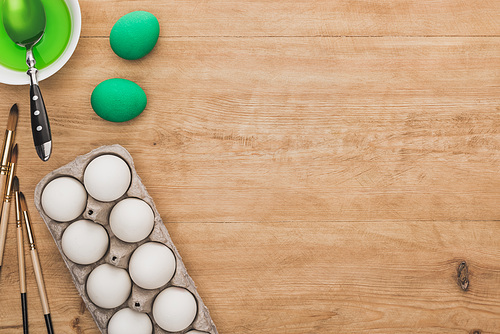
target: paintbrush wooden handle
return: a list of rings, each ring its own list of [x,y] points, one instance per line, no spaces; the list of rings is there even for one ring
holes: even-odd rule
[[[35,277],[38,289],[43,312],[45,317],[48,333],[51,334],[53,333],[52,325],[48,300],[46,292],[45,285],[40,264],[37,250],[34,248],[30,250],[32,260]]]
[[[50,312],[47,295],[46,294],[45,285],[41,268],[39,260],[38,253],[36,249],[31,249],[31,255],[34,272],[38,290],[42,306],[43,312],[45,314],[49,314]]]
[[[17,227],[17,236],[18,260],[19,272],[20,292],[22,293],[26,293],[26,281],[25,260],[24,251],[23,232],[22,227]]]
[[[0,267],[3,263],[3,256],[6,240],[7,230],[10,211],[11,202],[10,201],[8,202],[3,202],[3,204],[0,221]]]
[[[19,277],[20,287],[22,308],[23,330],[23,334],[28,334],[28,315],[27,308],[26,285],[26,280],[25,261],[24,250],[23,233],[22,226],[19,225],[16,229],[17,231],[17,245],[18,255]]]

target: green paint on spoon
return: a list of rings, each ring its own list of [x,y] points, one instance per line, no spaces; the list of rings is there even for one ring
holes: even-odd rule
[[[30,48],[40,40],[44,32],[46,24],[46,19],[44,7],[40,0],[4,0],[3,3],[2,16],[4,28],[11,39],[20,46]]]

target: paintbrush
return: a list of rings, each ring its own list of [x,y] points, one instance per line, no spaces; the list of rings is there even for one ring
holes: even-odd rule
[[[23,333],[28,334],[28,314],[27,307],[26,284],[26,275],[25,266],[24,245],[23,237],[22,220],[22,213],[20,204],[19,187],[19,181],[16,175],[13,180],[12,187],[12,192],[13,190],[15,200],[16,218],[17,241],[18,253],[19,277],[21,297],[22,310],[23,328]]]
[[[4,194],[5,185],[7,177],[10,167],[9,165],[11,152],[14,141],[15,134],[18,121],[18,108],[16,103],[11,107],[10,111],[7,124],[7,128],[5,134],[5,139],[3,144],[1,160],[0,173],[0,191]]]
[[[2,205],[5,192],[5,186],[8,175],[10,168],[10,159],[12,148],[14,141],[15,133],[18,121],[18,108],[16,103],[11,107],[8,119],[2,151],[0,166],[0,193],[2,196],[0,199],[0,212]],[[4,244],[6,236],[3,228],[0,225],[0,270],[2,265],[3,259],[3,254]]]
[[[3,256],[5,245],[7,233],[8,222],[10,214],[12,185],[13,179],[15,172],[15,167],[17,162],[18,154],[17,143],[12,150],[12,152],[10,155],[9,170],[7,176],[7,182],[3,199],[3,204],[1,212],[0,225],[0,269],[3,262]]]
[[[28,238],[31,257],[36,281],[38,289],[46,324],[48,334],[54,334],[53,329],[50,312],[49,305],[44,282],[42,271],[36,246],[27,205],[26,200],[23,193],[21,191],[19,194],[22,213],[26,226]]]

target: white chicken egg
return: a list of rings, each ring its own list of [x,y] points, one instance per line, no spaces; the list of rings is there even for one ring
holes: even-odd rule
[[[67,227],[63,234],[61,242],[64,254],[72,261],[79,264],[85,265],[93,263],[97,261],[103,257],[107,250],[109,242],[109,237],[104,227],[89,220],[80,220],[75,222],[74,222]]]
[[[112,231],[116,237],[123,241],[131,243],[140,241],[146,238],[151,232],[154,226],[154,214],[152,209],[145,201],[135,198],[126,198],[115,205],[110,213],[109,222]]]
[[[66,222],[75,219],[82,214],[85,209],[87,201],[87,194],[83,185],[79,181],[72,177],[65,177],[67,176],[57,178],[48,183],[44,189],[41,198],[41,202],[44,212],[53,220],[61,222]]]
[[[175,273],[176,265],[176,259],[171,249],[161,243],[153,242],[149,242],[142,245],[135,250],[130,259],[129,266],[129,272],[132,279],[139,287],[146,289],[154,289],[159,288],[169,282]]]
[[[127,300],[130,294],[132,285],[129,275],[125,269],[118,268],[108,264],[102,264],[94,269],[89,275],[86,286],[88,296],[94,304],[102,308],[110,309],[121,305]]]
[[[92,197],[99,201],[107,202],[115,200],[121,197],[129,188],[131,180],[131,172],[127,163],[122,159],[114,155],[108,155],[110,154],[100,156],[91,161],[86,168],[84,174],[84,184],[87,191]]]
[[[153,317],[157,324],[163,329],[170,332],[176,332],[181,331],[189,326],[194,320],[197,313],[197,304],[194,296],[187,289],[176,287],[169,287],[162,291],[156,298],[153,305]]]
[[[196,330],[192,330],[190,331],[189,331],[185,334],[209,334],[206,332],[204,332]]]
[[[108,324],[108,334],[151,334],[153,330],[152,324],[150,319],[147,314],[135,311],[128,308],[124,308],[115,313],[111,318]]]

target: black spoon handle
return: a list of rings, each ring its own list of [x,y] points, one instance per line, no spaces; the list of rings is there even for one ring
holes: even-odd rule
[[[38,84],[33,84],[30,88],[31,122],[33,134],[33,138],[35,146],[40,146],[47,142],[51,141],[51,133],[50,126],[47,113],[41,91]]]
[[[35,83],[30,85],[30,100],[31,124],[34,144],[40,158],[45,162],[50,157],[51,149],[51,131],[48,117],[44,102],[39,85]]]

